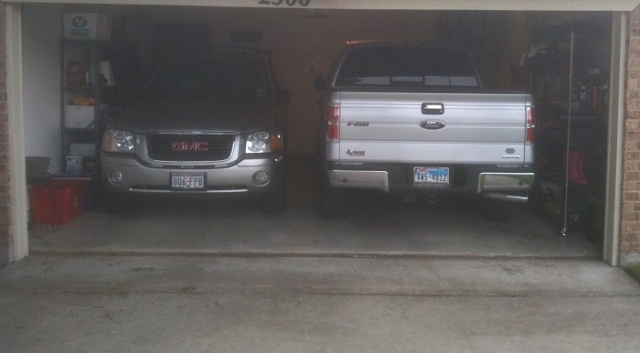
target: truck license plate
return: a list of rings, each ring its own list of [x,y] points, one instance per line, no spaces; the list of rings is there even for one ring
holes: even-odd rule
[[[449,167],[414,167],[414,184],[424,186],[445,186],[449,184]]]
[[[181,190],[196,190],[205,188],[205,177],[204,173],[171,173],[171,188]]]

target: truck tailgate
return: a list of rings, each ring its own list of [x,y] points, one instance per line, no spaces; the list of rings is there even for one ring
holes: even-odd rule
[[[340,161],[345,162],[399,162],[416,163],[521,164],[530,163],[532,156],[525,143],[527,106],[531,104],[524,93],[408,93],[382,92],[341,92],[339,100],[340,118]]]

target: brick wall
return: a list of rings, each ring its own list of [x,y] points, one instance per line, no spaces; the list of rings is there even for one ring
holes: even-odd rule
[[[622,257],[640,253],[640,6],[632,12],[630,20],[629,47],[627,87],[625,127],[624,162],[623,188],[622,203],[623,209],[621,229],[621,240],[620,249]]]
[[[9,252],[11,230],[10,209],[10,196],[9,156],[8,133],[7,94],[6,56],[5,19],[5,5],[0,2],[0,265],[7,263],[10,259]]]

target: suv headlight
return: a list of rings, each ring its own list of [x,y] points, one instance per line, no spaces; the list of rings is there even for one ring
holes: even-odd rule
[[[279,134],[270,133],[262,131],[248,135],[246,143],[246,153],[249,154],[262,153],[266,153],[278,151],[282,149],[282,136]]]
[[[105,133],[103,141],[102,148],[105,151],[110,152],[131,153],[135,153],[135,134],[127,131],[112,129],[108,129]]]

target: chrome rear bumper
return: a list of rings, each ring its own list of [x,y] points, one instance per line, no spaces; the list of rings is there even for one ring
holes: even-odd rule
[[[466,193],[474,193],[481,197],[525,204],[528,200],[528,193],[534,181],[535,173],[528,172],[480,172],[470,179],[468,186],[464,189]],[[339,169],[335,170],[327,170],[328,181],[332,187],[345,188],[373,189],[388,192],[392,189],[396,191],[402,189],[404,193],[413,191],[422,193],[429,192],[445,193],[463,191],[459,189],[440,188],[428,190],[423,187],[417,187],[407,184],[390,186],[390,172],[386,170],[348,170]],[[472,181],[477,179],[477,185]],[[397,175],[394,180],[398,180]]]

